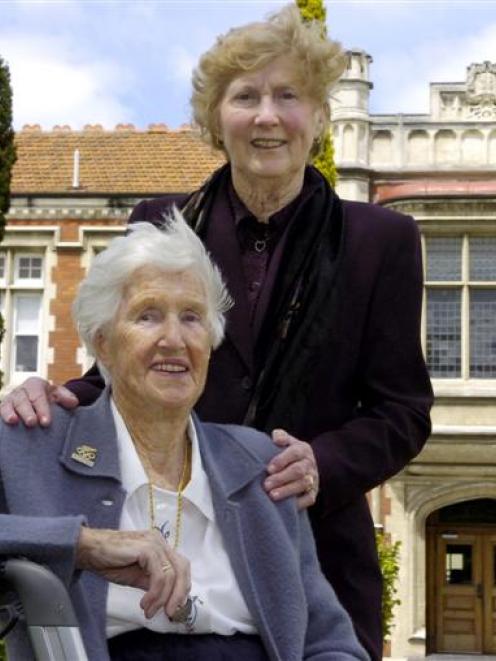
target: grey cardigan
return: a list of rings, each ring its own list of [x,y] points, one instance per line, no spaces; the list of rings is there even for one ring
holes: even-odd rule
[[[249,428],[202,423],[195,417],[203,465],[209,479],[216,518],[239,585],[271,660],[278,661],[365,661],[369,658],[357,641],[350,620],[319,569],[312,535],[306,514],[297,512],[293,498],[274,505],[261,487],[268,461],[278,451],[265,435]],[[0,554],[23,556],[48,565],[68,587],[79,621],[88,656],[93,661],[108,659],[105,632],[107,582],[96,574],[78,571],[75,566],[75,549],[81,525],[117,529],[126,494],[121,485],[115,430],[107,392],[90,407],[80,407],[70,412],[54,406],[52,424],[48,429],[0,426]],[[10,660],[33,658],[26,648],[26,631],[18,625],[7,639]],[[73,454],[84,444],[97,449],[97,456],[93,468],[74,459]]]

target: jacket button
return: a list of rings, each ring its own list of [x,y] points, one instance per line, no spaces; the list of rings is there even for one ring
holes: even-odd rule
[[[112,506],[114,503],[113,499],[102,499],[101,504],[108,507]]]
[[[252,386],[252,381],[250,377],[249,376],[245,376],[241,381],[241,385],[244,390],[251,390]]]

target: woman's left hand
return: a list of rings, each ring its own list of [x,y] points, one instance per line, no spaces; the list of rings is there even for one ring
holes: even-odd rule
[[[267,468],[269,476],[264,483],[264,487],[273,500],[281,500],[290,496],[297,496],[297,504],[299,509],[304,509],[314,504],[317,497],[319,485],[319,474],[314,454],[311,445],[292,436],[280,428],[272,431],[272,438],[275,444],[285,448],[280,454],[273,458]]]

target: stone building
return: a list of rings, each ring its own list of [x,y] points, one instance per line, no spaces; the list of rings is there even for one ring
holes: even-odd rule
[[[425,290],[422,331],[424,347],[436,396],[432,435],[424,451],[407,469],[371,496],[375,520],[394,540],[401,540],[401,566],[396,623],[392,638],[392,656],[422,655],[426,652],[464,652],[496,654],[496,162],[496,65],[489,62],[469,65],[465,82],[430,84],[430,114],[371,115],[368,110],[370,84],[368,70],[372,58],[359,50],[350,52],[350,65],[332,103],[337,162],[341,176],[338,191],[342,196],[378,203],[414,216],[421,230],[425,273]]]
[[[422,336],[437,399],[433,414],[433,433],[423,453],[401,474],[371,494],[370,501],[375,520],[394,541],[401,540],[401,565],[396,622],[391,641],[392,656],[423,655],[427,652],[496,652],[496,227],[496,63],[471,64],[464,82],[431,84],[430,114],[370,115],[369,108],[371,57],[359,50],[351,51],[348,70],[332,98],[336,158],[340,174],[338,191],[343,197],[371,201],[414,215],[421,231],[425,268],[425,293]],[[89,364],[72,328],[70,305],[75,288],[95,253],[115,234],[123,231],[130,208],[139,200],[153,195],[191,191],[222,161],[186,127],[173,132],[158,124],[142,132],[126,125],[109,132],[91,125],[78,132],[62,126],[47,132],[27,126],[17,135],[18,159],[14,171],[11,206],[5,239],[0,252],[0,302],[7,322],[0,363],[8,387],[36,372],[59,383],[83,371]]]

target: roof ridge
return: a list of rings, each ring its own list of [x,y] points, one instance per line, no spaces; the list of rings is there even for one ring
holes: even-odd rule
[[[166,123],[160,122],[149,123],[146,128],[141,128],[137,127],[132,123],[119,123],[113,128],[109,129],[105,128],[100,124],[85,124],[83,128],[73,129],[69,124],[58,124],[49,129],[42,128],[40,124],[26,124],[17,132],[22,134],[31,133],[42,134],[61,133],[72,134],[103,133],[108,134],[128,132],[133,132],[142,134],[151,133],[167,133],[190,132],[196,132],[196,128],[190,123],[184,123],[176,128],[170,128]]]

